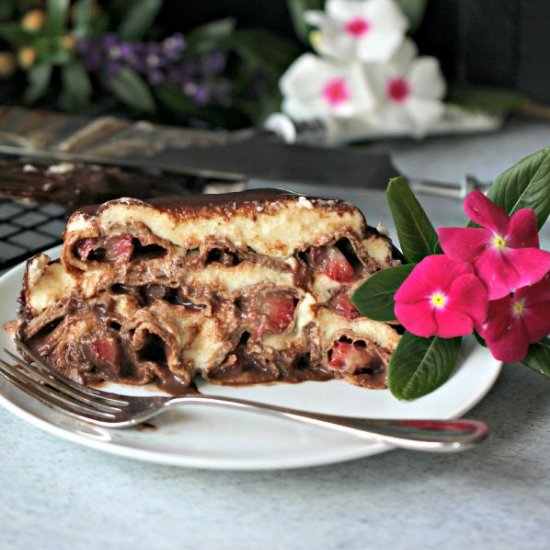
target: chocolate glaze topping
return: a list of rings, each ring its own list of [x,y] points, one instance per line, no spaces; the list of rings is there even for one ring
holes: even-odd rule
[[[202,184],[198,179],[189,176],[165,174],[161,176],[148,174],[142,171],[111,166],[104,166],[80,163],[49,163],[34,160],[27,162],[23,160],[1,159],[0,164],[0,197],[16,199],[40,203],[54,203],[66,207],[70,210],[84,205],[106,201],[131,194],[137,198],[170,195],[181,193],[200,192]]]
[[[104,209],[114,204],[141,205],[150,207],[161,212],[167,212],[178,217],[200,216],[216,214],[223,214],[229,216],[238,210],[256,209],[260,205],[264,206],[290,200],[297,202],[305,199],[313,204],[326,203],[339,210],[350,211],[356,210],[354,206],[344,201],[338,199],[304,196],[290,191],[273,188],[266,188],[262,189],[252,189],[233,193],[209,194],[162,197],[144,200],[139,200],[125,197],[107,202],[100,205],[92,205],[81,208],[74,212],[73,216],[83,216],[89,218],[96,216]]]

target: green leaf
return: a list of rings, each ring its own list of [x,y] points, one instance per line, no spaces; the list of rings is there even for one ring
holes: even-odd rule
[[[487,348],[487,344],[485,340],[481,337],[477,331],[474,331],[474,336],[479,345],[480,345],[483,347]]]
[[[281,105],[281,97],[276,87],[270,87],[266,91],[265,89],[258,99],[251,100],[240,98],[234,100],[234,105],[252,121],[257,126],[261,126],[268,116],[275,112],[280,111]]]
[[[396,229],[402,251],[408,263],[417,263],[427,256],[439,252],[439,246],[437,234],[426,214],[403,177],[398,177],[390,180],[386,193],[388,202]]]
[[[550,378],[550,337],[546,337],[546,338],[537,343],[531,345],[527,355],[523,362],[523,364],[546,377]]]
[[[48,0],[47,7],[47,15],[46,30],[49,35],[61,35],[65,33],[68,14],[70,4],[69,0]]]
[[[492,114],[506,114],[516,110],[527,101],[527,97],[519,91],[511,89],[493,87],[479,86],[471,84],[459,84],[455,83],[450,86],[447,98],[448,102],[457,104],[467,109],[486,112]]]
[[[542,228],[550,213],[550,147],[546,147],[520,161],[500,175],[490,187],[487,193],[487,197],[510,214],[524,207],[532,208],[536,212],[538,228]]]
[[[196,108],[189,98],[184,95],[178,88],[170,84],[162,83],[154,87],[154,93],[160,104],[172,112],[182,117],[188,117],[195,114]]]
[[[232,18],[224,18],[196,28],[186,36],[186,55],[200,55],[205,54],[217,49],[224,48],[229,46],[232,34],[235,28],[235,20]]]
[[[108,14],[104,12],[101,12],[89,22],[89,37],[95,38],[99,38],[108,32],[110,24],[110,19]]]
[[[77,40],[81,40],[87,38],[91,35],[90,29],[93,1],[95,0],[80,0],[75,6],[75,14],[74,35]]]
[[[412,33],[418,29],[421,23],[427,6],[428,0],[397,0],[397,2],[405,14],[409,21],[409,33]]]
[[[15,14],[16,0],[2,0],[0,3],[0,21],[7,21],[13,18]]]
[[[241,56],[244,60],[255,68],[270,72],[278,78],[293,60],[299,55],[300,51],[295,45],[262,29],[246,29],[235,32],[231,40],[231,44],[237,54]]]
[[[416,264],[407,264],[384,269],[374,273],[358,286],[351,296],[351,300],[359,312],[363,315],[373,320],[382,321],[391,321],[396,319],[394,311],[394,294],[411,272]]]
[[[461,344],[461,338],[446,339],[435,337],[427,339],[418,337],[407,332],[402,337],[400,342],[393,354],[388,367],[388,383],[390,391],[396,398],[404,400],[416,399],[433,391],[447,381],[453,372],[459,355]]]
[[[152,113],[156,111],[154,99],[146,83],[135,71],[128,67],[123,67],[115,76],[110,79],[108,85],[115,97],[120,101],[129,107],[139,112],[148,113]]]
[[[135,0],[128,12],[124,14],[124,17],[119,27],[118,32],[119,37],[124,40],[139,40],[144,36],[151,27],[162,5],[162,0]]]
[[[23,29],[19,23],[8,22],[0,24],[0,37],[9,42],[15,44],[24,44],[30,42],[32,39],[32,35]]]
[[[92,91],[92,86],[88,75],[80,62],[73,62],[62,67],[61,73],[63,86],[63,95],[61,101],[63,106],[66,110],[75,112],[80,110],[85,109],[89,106],[90,98]]]
[[[160,105],[175,116],[178,120],[185,121],[192,119],[200,120],[214,127],[227,128],[238,128],[243,126],[242,116],[234,109],[227,109],[216,107],[200,107],[196,105],[176,87],[170,84],[162,83],[154,87],[154,93]]]
[[[23,100],[25,104],[32,104],[42,97],[46,92],[50,82],[52,71],[52,65],[43,63],[36,65],[27,72],[29,83],[24,93]]]
[[[324,5],[324,0],[287,0],[287,6],[290,13],[294,28],[296,33],[301,40],[309,45],[309,33],[311,28],[305,20],[304,15],[307,10],[322,10]]]
[[[34,41],[34,45],[36,49],[38,62],[42,62],[57,65],[62,65],[68,63],[74,58],[74,54],[70,51],[62,46],[59,36],[45,36],[38,36]]]

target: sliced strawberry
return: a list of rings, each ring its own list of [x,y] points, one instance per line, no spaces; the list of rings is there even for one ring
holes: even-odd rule
[[[134,250],[133,240],[131,234],[122,234],[109,239],[106,246],[105,258],[109,261],[115,263],[125,263],[129,262]]]
[[[331,299],[329,304],[329,308],[336,313],[343,316],[348,320],[352,320],[360,316],[360,314],[355,307],[351,301],[348,289],[343,289],[334,295]]]
[[[76,246],[76,252],[81,260],[87,260],[90,253],[98,247],[99,243],[99,238],[86,238],[79,241]]]
[[[261,337],[264,333],[280,334],[287,328],[293,319],[295,307],[294,298],[290,294],[283,292],[272,292],[265,295],[261,301],[256,306],[256,311],[252,316],[259,322],[254,332],[254,337]]]
[[[336,368],[346,372],[352,374],[361,369],[368,368],[373,359],[372,355],[367,352],[366,348],[351,343],[338,341],[332,350],[332,356],[329,365],[334,368]]]
[[[344,255],[336,246],[328,246],[321,248],[312,248],[309,252],[309,261],[314,269],[323,273],[333,280],[340,282],[349,282],[353,280],[355,274],[353,268]]]
[[[117,367],[120,363],[120,352],[117,344],[115,340],[111,338],[95,338],[89,342],[89,347],[91,354],[91,359],[93,363],[99,366]]]

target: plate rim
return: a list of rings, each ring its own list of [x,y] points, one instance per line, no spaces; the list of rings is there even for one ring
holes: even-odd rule
[[[132,447],[120,442],[95,438],[88,434],[72,430],[68,427],[51,422],[22,407],[5,395],[5,388],[28,399],[25,393],[3,378],[0,384],[0,405],[17,417],[46,432],[71,442],[109,454],[151,463],[196,469],[232,471],[260,471],[293,469],[326,465],[349,461],[376,455],[397,448],[389,444],[381,442],[370,442],[366,445],[345,449],[326,449],[316,457],[306,453],[302,456],[290,456],[284,459],[279,456],[275,458],[241,457],[239,459],[202,456],[196,457],[185,455]],[[482,391],[473,399],[451,414],[437,416],[446,419],[457,418],[473,408],[486,396],[497,380],[502,370],[503,362],[496,361],[493,366],[493,371]],[[0,295],[6,282],[15,276],[19,277],[18,272],[24,269],[27,259],[10,269],[0,276]],[[62,246],[57,246],[42,252],[49,255],[58,254]],[[97,427],[81,421],[82,425],[98,431]],[[108,433],[116,430],[101,428],[99,430]],[[40,407],[49,408],[45,405],[40,403]]]

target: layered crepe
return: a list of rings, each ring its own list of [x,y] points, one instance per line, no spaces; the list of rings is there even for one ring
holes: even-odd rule
[[[21,298],[19,337],[60,372],[84,383],[115,382],[141,384],[153,381],[168,390],[189,385],[198,374],[212,383],[237,385],[342,378],[354,384],[374,388],[385,387],[387,363],[400,338],[396,327],[361,316],[350,302],[349,293],[370,274],[399,262],[399,255],[388,237],[368,225],[359,209],[343,201],[309,197],[278,190],[255,190],[238,193],[155,199],[146,201],[124,198],[76,211],[68,221],[60,261],[41,254],[28,261]]]

